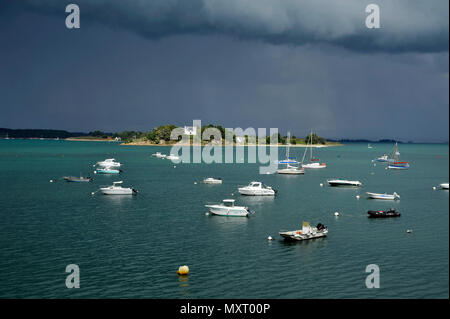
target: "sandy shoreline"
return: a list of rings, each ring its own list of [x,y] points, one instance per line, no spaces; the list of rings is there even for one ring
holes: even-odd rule
[[[123,143],[119,145],[128,146],[154,146],[171,147],[176,145],[179,146],[205,146],[208,144],[191,144],[193,145],[185,144],[156,144],[141,142],[133,142],[129,143]],[[312,145],[312,147],[317,148],[321,148],[339,146],[343,146],[343,144],[329,144],[325,145]],[[294,144],[296,145],[291,144],[290,147],[293,148],[297,147],[301,148],[310,147],[310,144],[309,146],[305,144]],[[268,144],[266,145],[259,145],[262,146],[281,147],[285,147],[286,145],[279,144],[277,145],[272,145]],[[217,145],[220,146],[227,146],[225,147],[234,146],[238,146],[236,145]],[[260,146],[258,145],[243,145],[246,146]]]
[[[101,142],[119,142],[121,141],[116,141],[112,139],[91,139],[75,138],[67,138],[63,140],[72,141],[84,141]]]

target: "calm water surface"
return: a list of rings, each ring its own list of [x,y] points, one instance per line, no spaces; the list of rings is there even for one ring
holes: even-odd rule
[[[0,298],[53,298],[317,298],[449,298],[449,191],[431,189],[449,179],[449,145],[400,144],[401,158],[410,162],[411,168],[406,171],[387,171],[382,163],[374,166],[371,160],[392,150],[392,144],[373,144],[373,149],[368,149],[366,144],[347,144],[341,147],[321,148],[314,152],[329,166],[322,170],[308,170],[304,176],[259,175],[259,164],[176,164],[149,156],[156,151],[168,153],[170,148],[121,146],[115,143],[25,140],[0,140]],[[329,227],[328,238],[291,244],[283,242],[277,233],[281,230],[297,230],[304,220],[316,225],[319,221]],[[251,218],[230,218],[206,215],[205,204],[220,201],[225,198],[237,198],[237,204],[246,205],[256,212]],[[280,191],[276,198],[251,198],[238,195],[237,187],[258,179]],[[117,180],[124,180],[124,186],[136,187],[141,192],[136,196],[107,196],[90,193]],[[93,164],[111,156],[124,164],[121,176],[93,175]],[[373,220],[368,219],[366,213],[368,209],[386,209],[395,206],[402,214],[401,218]],[[65,267],[73,263],[80,267],[80,289],[67,289],[65,285]],[[367,289],[365,268],[368,264],[377,264],[380,268],[380,289]],[[365,186],[359,189],[327,187],[326,178],[359,179]],[[399,193],[402,199],[394,202],[365,199],[365,191]],[[95,177],[92,183],[67,183],[59,179],[63,176],[81,174]],[[204,185],[199,182],[207,176],[222,177],[223,185]],[[178,266],[188,264],[192,272],[186,279],[176,276]],[[291,148],[291,154],[301,158],[304,148]],[[334,216],[335,211],[341,212],[339,218]],[[275,241],[266,240],[270,234]],[[285,155],[281,147],[279,156]]]

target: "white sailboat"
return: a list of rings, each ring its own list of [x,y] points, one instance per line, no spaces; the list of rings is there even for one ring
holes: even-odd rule
[[[318,158],[314,158],[313,156],[312,137],[313,132],[311,130],[310,138],[308,142],[307,140],[307,146],[304,153],[302,161],[302,168],[309,168],[313,169],[326,168],[326,163],[320,163]],[[309,163],[303,164],[304,162],[305,157],[308,150],[308,145],[310,145],[310,154]]]
[[[394,147],[393,158],[393,162],[390,162],[388,166],[389,169],[408,169],[410,166],[408,162],[400,162],[399,160],[399,156],[400,154],[398,150],[398,143],[396,142]]]
[[[286,168],[279,169],[276,171],[278,175],[279,174],[294,175],[304,174],[304,169],[297,166],[291,165],[293,160],[294,159],[289,157],[290,145],[290,134],[288,131],[288,141],[286,149],[286,159],[283,161],[278,162],[278,164],[285,164]]]

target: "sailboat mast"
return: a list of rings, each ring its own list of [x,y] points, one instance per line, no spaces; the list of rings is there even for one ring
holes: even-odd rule
[[[394,161],[397,162],[398,162],[398,146],[397,141],[394,147],[394,154],[393,158],[394,156]]]

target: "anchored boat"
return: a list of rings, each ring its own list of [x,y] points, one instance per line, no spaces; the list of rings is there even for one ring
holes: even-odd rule
[[[333,179],[335,180],[327,180],[329,186],[337,187],[338,186],[345,186],[354,187],[358,187],[362,186],[362,183],[359,181],[354,181],[338,179]]]
[[[379,162],[393,162],[394,160],[389,158],[388,155],[384,154],[383,156],[376,158],[376,161]]]
[[[408,169],[410,166],[408,162],[404,162],[399,161],[399,156],[400,154],[398,150],[398,144],[397,141],[394,147],[394,151],[393,156],[394,160],[393,161],[389,163],[388,168],[391,169]]]
[[[208,184],[222,184],[222,180],[221,178],[217,178],[209,177],[205,179],[204,178],[203,183]]]
[[[161,158],[165,158],[168,156],[159,152],[157,152],[151,155],[154,157]]]
[[[123,171],[119,169],[115,169],[110,167],[106,167],[104,168],[100,168],[94,171],[94,173],[99,174],[119,174]]]
[[[369,218],[382,218],[395,217],[399,217],[401,214],[394,209],[392,208],[386,211],[378,210],[380,211],[373,211],[369,210],[367,213]]]
[[[68,182],[91,182],[93,179],[90,177],[85,177],[79,176],[81,177],[68,176],[66,176],[62,178]]]
[[[137,189],[131,188],[123,188],[120,184],[124,183],[122,182],[124,181],[116,181],[118,182],[113,182],[112,186],[100,188],[100,190],[103,194],[108,195],[133,195],[138,193]]]
[[[315,227],[311,227],[309,222],[302,222],[302,230],[286,231],[282,231],[278,233],[286,240],[292,240],[299,241],[312,239],[319,238],[327,236],[328,232],[327,227],[320,223]]]
[[[272,189],[272,187],[264,185],[264,183],[254,181],[249,184],[249,185],[244,187],[238,188],[239,193],[243,195],[256,196],[274,196],[277,192],[277,190]]]
[[[121,165],[121,163],[114,161],[116,160],[112,158],[110,159],[106,159],[103,161],[95,163],[100,166],[107,167],[120,167]]]
[[[172,162],[176,162],[180,161],[180,157],[176,155],[172,154],[169,155],[164,158],[171,160]]]
[[[210,212],[215,215],[223,216],[236,217],[248,217],[251,212],[248,208],[249,207],[241,206],[236,206],[234,205],[235,201],[234,199],[224,199],[222,203],[220,204],[209,205],[205,205],[205,207],[208,207]]]
[[[313,155],[313,150],[312,143],[313,133],[312,130],[310,134],[310,138],[307,142],[307,146],[310,145],[310,156],[309,163],[303,164],[306,153],[307,153],[308,147],[306,147],[302,160],[302,168],[308,168],[315,169],[322,168],[326,168],[326,163],[320,163],[318,158],[314,158]]]
[[[440,185],[441,189],[445,189],[448,190],[449,188],[449,183],[443,183],[441,184]]]
[[[393,200],[400,199],[400,197],[395,191],[393,194],[389,194],[385,193],[384,194],[376,193],[366,192],[369,198],[376,199],[389,200]]]
[[[285,164],[286,168],[277,169],[277,174],[294,175],[304,174],[304,169],[299,167],[298,164],[299,164],[295,159],[295,157],[291,157],[289,156],[290,148],[290,133],[288,133],[288,143],[286,149],[286,159],[278,162],[278,164]],[[292,164],[297,164],[297,166],[291,165]]]

